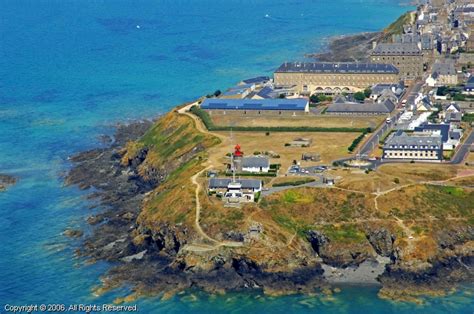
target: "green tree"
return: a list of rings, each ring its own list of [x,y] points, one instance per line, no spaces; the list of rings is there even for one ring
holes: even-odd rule
[[[465,96],[459,93],[457,93],[453,96],[453,100],[456,101],[463,101],[465,100]]]
[[[314,94],[310,96],[310,102],[313,103],[318,103],[320,102],[319,95],[315,94]]]
[[[354,99],[356,99],[358,101],[364,101],[364,100],[366,97],[364,93],[365,92],[356,92],[354,95]]]
[[[369,87],[365,89],[364,92],[365,98],[369,98],[372,93],[372,91],[370,87]]]
[[[439,96],[444,96],[448,94],[449,92],[449,88],[445,86],[441,86],[437,88],[437,90],[436,94]]]

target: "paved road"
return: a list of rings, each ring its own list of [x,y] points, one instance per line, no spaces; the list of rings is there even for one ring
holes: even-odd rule
[[[470,151],[470,147],[473,145],[474,141],[474,132],[471,132],[467,139],[464,142],[455,154],[453,158],[451,159],[450,163],[453,164],[458,164],[462,163],[465,158]]]
[[[275,187],[271,187],[267,190],[262,191],[262,196],[267,196],[271,194],[289,189],[292,189],[302,187],[322,187],[327,186],[327,185],[323,183],[323,180],[321,175],[320,178],[316,179],[316,181],[311,182],[304,184],[296,186],[287,186]]]
[[[384,122],[381,126],[381,127],[371,134],[369,139],[357,150],[357,154],[362,155],[368,155],[377,147],[379,142],[383,137],[384,134],[389,131],[393,129],[397,120],[398,120],[401,114],[401,112],[397,112],[393,117],[392,115],[391,121],[390,123]]]
[[[421,81],[418,82],[411,86],[404,97],[407,101],[405,106],[409,106],[413,104],[415,99],[418,95],[423,86],[423,82]],[[400,102],[399,107],[401,107],[401,103]]]

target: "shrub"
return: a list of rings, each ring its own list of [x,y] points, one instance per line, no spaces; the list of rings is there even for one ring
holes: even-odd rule
[[[297,186],[316,181],[312,178],[305,178],[305,179],[293,181],[287,181],[273,184],[272,186],[274,187],[293,186]]]
[[[261,192],[256,192],[258,193],[255,193],[254,197],[254,201],[257,202],[258,202],[261,196]]]
[[[458,93],[454,94],[454,95],[452,99],[455,101],[465,101],[466,97],[463,95],[459,93]]]
[[[462,121],[467,122],[474,122],[474,113],[465,113],[462,118]]]
[[[373,91],[369,88],[371,87],[369,87],[364,90],[364,94],[365,98],[369,98],[371,96],[372,92]]]
[[[349,153],[350,152],[353,152],[358,145],[363,139],[365,136],[367,132],[366,130],[365,132],[364,132],[356,138],[354,140],[348,148]]]
[[[399,178],[394,178],[394,180],[393,180],[395,184],[399,184],[400,182]]]
[[[356,92],[355,94],[354,92],[354,96],[353,94],[355,100],[360,101],[364,101],[364,100],[366,97],[364,93],[365,92]]]
[[[238,173],[234,174],[237,176],[244,177],[276,177],[277,175],[277,173],[276,172],[260,173],[249,173],[243,172],[245,173]],[[230,176],[234,175],[230,172],[228,172],[224,175],[229,176]]]

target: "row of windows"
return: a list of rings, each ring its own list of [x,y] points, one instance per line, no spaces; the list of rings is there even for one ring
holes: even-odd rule
[[[401,153],[393,152],[388,152],[385,154],[389,157],[398,157],[396,156],[405,157],[437,157],[437,154],[431,151],[432,152],[414,152],[416,153],[410,152],[411,153],[405,152]]]

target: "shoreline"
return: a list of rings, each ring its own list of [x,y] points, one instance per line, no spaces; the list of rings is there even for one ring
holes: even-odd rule
[[[146,182],[138,175],[137,170],[143,156],[137,156],[129,170],[120,164],[122,147],[127,141],[139,138],[151,125],[150,121],[133,123],[118,129],[115,138],[120,138],[107,148],[100,148],[78,154],[70,158],[74,166],[66,178],[66,183],[76,185],[83,189],[95,188],[88,198],[96,199],[97,205],[106,209],[86,219],[93,229],[92,234],[85,236],[78,230],[68,231],[65,236],[84,239],[83,247],[76,252],[78,257],[86,258],[89,264],[101,260],[113,263],[103,280],[103,286],[96,289],[94,293],[99,295],[124,284],[132,286],[132,294],[116,302],[148,295],[162,295],[166,299],[181,291],[196,288],[211,294],[223,294],[227,292],[258,291],[271,296],[298,294],[331,293],[336,287],[351,286],[375,286],[381,288],[381,297],[412,302],[422,302],[418,299],[410,296],[420,288],[426,295],[443,295],[460,283],[470,281],[474,274],[458,276],[464,265],[474,265],[474,259],[452,260],[426,271],[432,275],[426,277],[425,271],[412,273],[391,268],[391,263],[396,253],[392,247],[383,248],[387,241],[385,237],[375,239],[380,230],[375,233],[371,245],[382,249],[375,260],[369,257],[358,260],[341,260],[341,256],[325,252],[324,235],[315,234],[307,239],[313,248],[318,245],[316,260],[307,259],[299,260],[284,272],[265,271],[266,266],[257,264],[242,255],[225,250],[216,252],[191,254],[180,249],[197,237],[190,230],[160,223],[159,232],[153,231],[136,224],[143,200],[160,182]],[[202,268],[188,264],[196,258],[203,260],[206,266]],[[144,237],[146,241],[136,242],[137,233]]]
[[[306,58],[314,59],[321,62],[364,62],[368,60],[368,55],[372,45],[372,41],[376,41],[382,37],[383,33],[382,31],[378,32],[368,32],[346,35],[338,35],[329,38],[327,43],[323,48],[321,52],[311,53],[307,53],[303,56]]]
[[[198,236],[185,226],[156,222],[155,230],[151,230],[137,222],[141,211],[142,202],[166,179],[169,169],[150,169],[144,176],[139,167],[146,159],[148,151],[142,150],[125,166],[121,163],[127,142],[137,140],[153,125],[151,121],[140,121],[118,127],[114,137],[107,146],[79,153],[69,159],[73,165],[65,180],[67,185],[76,185],[83,190],[94,188],[89,197],[96,200],[98,206],[105,209],[98,214],[86,219],[93,228],[92,234],[84,238],[83,246],[76,253],[92,262],[103,260],[114,263],[103,279],[103,286],[96,290],[97,295],[127,283],[134,287],[132,295],[117,302],[122,302],[144,295],[162,293],[167,298],[180,291],[192,288],[198,288],[206,292],[220,294],[229,291],[241,291],[258,290],[273,296],[301,293],[311,293],[331,290],[334,285],[375,285],[384,287],[384,297],[390,297],[390,291],[394,291],[393,296],[400,296],[395,293],[399,287],[414,288],[423,287],[424,291],[436,291],[431,285],[436,283],[442,291],[452,284],[459,283],[455,279],[468,280],[472,277],[450,278],[451,273],[437,272],[436,267],[419,272],[408,272],[398,269],[391,269],[390,264],[397,258],[392,235],[386,231],[368,240],[381,259],[377,262],[369,257],[343,257],[323,252],[326,242],[320,235],[308,235],[307,241],[319,258],[319,262],[313,257],[295,259],[296,264],[282,271],[267,271],[266,266],[257,264],[244,255],[227,250],[208,253],[188,253],[181,249]],[[330,61],[339,58],[354,58],[365,55],[373,37],[382,36],[381,32],[343,35],[332,40],[328,47],[329,51],[311,55],[311,57]],[[447,260],[444,265],[454,273],[463,268],[462,264],[473,265],[474,261],[469,258],[465,261]],[[207,268],[198,268],[196,260],[200,260]],[[344,52],[333,56],[333,50]],[[432,278],[426,278],[427,273],[434,274]],[[378,252],[380,245],[384,250]],[[77,233],[79,239],[83,237]]]

